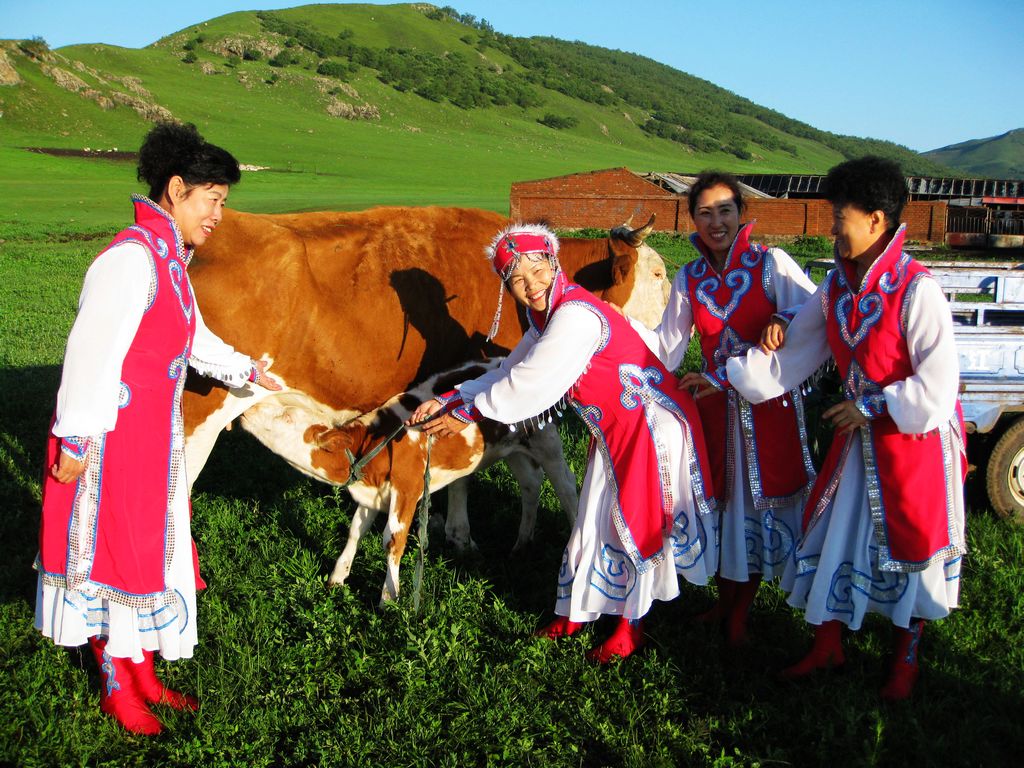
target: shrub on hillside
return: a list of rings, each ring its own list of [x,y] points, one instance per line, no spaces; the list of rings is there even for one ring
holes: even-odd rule
[[[290,50],[286,48],[267,61],[269,65],[275,67],[282,68],[297,62],[297,56]]]
[[[257,49],[246,47],[243,52],[243,59],[246,61],[260,61],[263,57],[262,52]]]
[[[578,123],[578,119],[571,116],[559,116],[552,113],[547,113],[544,117],[537,120],[537,122],[551,128],[560,130],[575,127]]]
[[[334,60],[325,60],[320,62],[316,70],[318,74],[341,80],[346,80],[356,69],[355,65],[348,64]]]
[[[30,39],[18,41],[18,46],[21,51],[31,58],[40,58],[49,51],[49,47],[45,39],[39,36],[35,36]]]
[[[191,64],[197,61],[197,56],[195,52],[189,49],[182,58],[181,61],[188,64]]]

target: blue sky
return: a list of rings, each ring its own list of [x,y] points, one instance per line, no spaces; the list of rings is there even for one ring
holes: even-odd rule
[[[547,35],[638,53],[710,81],[761,104],[827,131],[887,139],[921,151],[1024,127],[1024,3],[1019,0],[855,0],[698,2],[694,0],[442,0],[436,2],[489,21],[497,31],[518,36]],[[280,8],[303,4],[284,0],[180,0],[157,4],[123,0],[0,0],[0,39],[42,36],[52,47],[97,42],[140,48],[186,26],[234,11]]]

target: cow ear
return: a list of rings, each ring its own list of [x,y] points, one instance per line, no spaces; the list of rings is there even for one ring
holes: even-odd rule
[[[352,444],[351,436],[344,430],[329,427],[320,424],[311,426],[307,429],[304,437],[307,442],[328,453],[340,453]]]
[[[626,282],[629,275],[635,268],[638,261],[638,253],[631,249],[625,253],[617,254],[613,255],[612,272],[612,285],[620,285]]]

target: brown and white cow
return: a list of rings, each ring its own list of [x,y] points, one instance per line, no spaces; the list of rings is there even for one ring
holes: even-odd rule
[[[285,387],[280,393],[247,386],[232,391],[192,376],[184,400],[189,475],[192,480],[199,474],[220,431],[241,415],[242,426],[297,467],[311,473],[312,449],[305,436],[311,424],[338,425],[374,408],[392,393],[409,390],[417,382],[460,363],[506,354],[522,336],[524,319],[507,296],[499,335],[485,344],[498,296],[498,283],[482,250],[508,219],[495,213],[476,209],[429,207],[425,208],[377,208],[362,212],[261,215],[227,211],[215,234],[196,254],[188,271],[207,325],[230,344],[272,362],[272,373]],[[659,321],[669,291],[663,260],[643,242],[653,226],[653,218],[643,228],[616,227],[605,240],[563,238],[559,258],[569,277],[651,326]]]
[[[335,484],[344,485],[357,504],[346,545],[328,582],[333,585],[343,584],[350,573],[359,541],[381,510],[389,511],[383,537],[388,566],[380,602],[392,601],[399,593],[399,569],[410,528],[424,490],[428,438],[416,429],[404,431],[366,464],[357,480],[350,479],[351,458],[364,456],[385,440],[424,400],[450,390],[455,384],[479,376],[500,362],[495,360],[485,364],[470,363],[432,377],[409,392],[395,397],[380,407],[339,427],[313,423],[305,429],[313,477]],[[522,511],[515,552],[532,540],[544,472],[550,479],[571,527],[578,503],[575,478],[566,464],[557,427],[510,430],[507,426],[486,420],[454,435],[434,440],[429,450],[429,493],[449,486],[449,502],[446,530],[448,539],[475,546],[470,538],[466,501],[466,475],[504,459],[520,483]]]

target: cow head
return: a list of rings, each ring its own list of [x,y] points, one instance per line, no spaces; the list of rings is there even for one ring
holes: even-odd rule
[[[655,217],[653,213],[647,223],[636,229],[631,227],[631,218],[611,230],[606,242],[611,269],[610,285],[599,293],[603,299],[619,305],[627,315],[638,320],[648,327],[653,328],[659,323],[667,302],[670,287],[664,262],[658,253],[644,242],[654,227]]]

